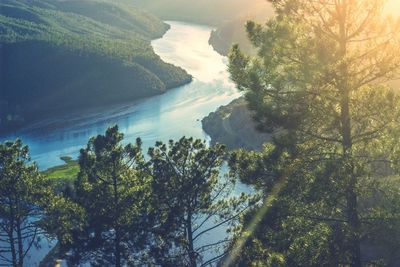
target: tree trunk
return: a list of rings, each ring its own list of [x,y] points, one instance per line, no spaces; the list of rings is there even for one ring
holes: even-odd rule
[[[193,234],[192,227],[192,215],[190,211],[188,214],[187,223],[187,232],[188,244],[188,248],[190,264],[191,267],[195,267],[197,266],[196,259],[196,254],[194,250]]]
[[[119,229],[116,229],[115,247],[115,265],[116,267],[120,267],[122,266],[121,261],[121,248],[120,241],[121,243],[120,233]]]
[[[23,247],[23,241],[21,227],[21,222],[19,217],[18,216],[16,223],[17,228],[17,232],[18,250],[18,265],[19,267],[23,267],[24,258]]]
[[[358,212],[357,207],[357,195],[355,191],[355,185],[356,179],[353,177],[350,178],[352,179],[348,188],[347,197],[347,207],[348,211],[347,218],[349,223],[350,235],[350,244],[351,256],[352,256],[350,264],[351,267],[362,267],[361,259],[360,238],[360,230],[361,226]]]
[[[13,267],[19,267],[18,265],[17,256],[17,252],[15,246],[14,230],[15,220],[15,213],[12,199],[10,196],[10,202],[9,206],[10,210],[9,227],[9,232],[7,233],[9,237],[9,241],[12,258],[12,263]]]
[[[349,225],[350,235],[350,252],[351,256],[350,263],[350,267],[361,267],[360,238],[360,221],[357,206],[357,195],[356,190],[357,182],[357,178],[354,172],[354,166],[352,162],[352,149],[351,126],[349,103],[349,91],[347,88],[343,88],[342,94],[341,113],[342,135],[343,162],[345,171],[344,178],[346,181],[346,197],[347,219]]]
[[[119,214],[118,209],[119,211],[119,206],[118,185],[118,179],[116,173],[116,164],[114,161],[113,174],[112,173],[113,177],[112,176],[113,181],[113,185],[114,203],[115,214],[114,219],[115,227],[114,225],[115,235],[115,244],[114,242],[115,248],[115,265],[116,267],[120,267],[122,266],[121,261],[121,236],[119,224],[118,220]]]
[[[15,245],[15,241],[13,233],[13,230],[11,226],[11,229],[9,233],[8,232],[9,237],[11,253],[12,257],[12,263],[13,267],[19,267],[18,265]]]
[[[349,225],[350,235],[350,245],[349,243],[351,257],[350,262],[350,267],[361,267],[360,236],[360,230],[361,226],[357,206],[357,194],[356,192],[357,178],[354,173],[354,167],[351,161],[352,151],[351,128],[351,123],[349,115],[349,98],[348,93],[343,93],[342,110],[342,142],[344,163],[346,184],[346,197],[347,219]]]
[[[351,127],[349,104],[349,94],[347,89],[345,92],[342,92],[341,118],[342,126],[342,139],[343,161],[345,173],[343,178],[346,179],[346,197],[347,219],[349,225],[350,235],[350,246],[351,258],[350,267],[361,267],[360,238],[360,228],[361,226],[357,206],[357,195],[356,190],[357,182],[357,178],[354,172],[354,166],[352,162],[352,150]]]
[[[350,263],[350,267],[361,267],[360,238],[360,221],[357,206],[357,194],[356,192],[357,178],[354,172],[354,166],[352,162],[352,137],[351,128],[350,105],[350,86],[348,82],[349,75],[346,61],[348,39],[346,26],[347,20],[348,5],[346,0],[344,0],[338,3],[339,34],[340,58],[343,61],[340,67],[339,75],[338,88],[341,95],[341,127],[342,143],[344,172],[344,178],[346,182],[346,198],[347,218],[350,234],[349,241]]]

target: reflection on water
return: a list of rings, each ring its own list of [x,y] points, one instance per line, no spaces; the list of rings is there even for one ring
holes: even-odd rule
[[[179,138],[184,135],[204,139],[208,138],[201,128],[201,119],[220,106],[228,103],[239,95],[234,86],[229,80],[226,63],[227,59],[216,53],[208,43],[209,36],[212,29],[208,27],[178,22],[168,22],[172,26],[164,37],[152,42],[155,52],[165,61],[181,67],[188,71],[194,78],[192,83],[169,91],[165,94],[139,101],[134,103],[110,107],[99,110],[93,110],[84,114],[70,114],[41,122],[27,127],[15,135],[19,137],[30,146],[32,158],[38,163],[40,168],[44,169],[62,163],[59,157],[64,156],[77,157],[80,148],[84,147],[90,137],[104,132],[109,125],[118,124],[125,137],[125,142],[134,142],[137,137],[141,137],[145,147],[153,145],[157,140],[166,141]],[[0,140],[16,138],[14,136],[8,136]]]

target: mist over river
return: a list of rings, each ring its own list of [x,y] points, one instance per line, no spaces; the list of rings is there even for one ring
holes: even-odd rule
[[[25,144],[29,145],[32,159],[37,162],[41,170],[64,163],[59,158],[65,156],[77,157],[81,148],[85,147],[90,137],[104,133],[107,127],[118,124],[125,137],[124,142],[135,142],[137,137],[142,138],[145,151],[157,141],[167,141],[171,139],[178,139],[185,135],[208,140],[209,138],[202,129],[201,119],[222,105],[226,105],[234,99],[240,96],[234,85],[229,79],[227,68],[227,59],[215,52],[208,42],[212,28],[204,26],[180,22],[167,22],[172,27],[162,38],[151,42],[155,52],[165,61],[181,67],[193,76],[193,80],[190,84],[170,90],[164,94],[138,101],[133,103],[109,107],[85,112],[84,114],[72,111],[63,117],[57,117],[29,125],[12,135],[0,137],[0,142],[17,138],[21,138]],[[46,239],[41,241],[42,249],[38,250],[32,249],[26,266],[36,266],[50,249]],[[213,231],[210,240],[224,236],[224,230],[218,228]]]

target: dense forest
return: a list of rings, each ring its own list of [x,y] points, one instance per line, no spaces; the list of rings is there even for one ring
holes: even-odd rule
[[[271,137],[261,150],[240,149],[229,151],[221,144],[209,145],[204,141],[186,137],[164,143],[158,141],[145,152],[140,138],[127,143],[117,125],[108,128],[105,133],[92,137],[80,151],[77,162],[65,157],[66,165],[41,172],[29,156],[29,148],[19,140],[0,143],[0,264],[17,267],[25,266],[29,250],[43,238],[53,238],[58,242],[41,266],[54,266],[55,259],[63,259],[70,267],[89,262],[93,266],[214,266],[317,267],[322,266],[375,267],[400,265],[400,96],[392,81],[400,77],[400,19],[387,18],[382,12],[383,0],[331,0],[319,1],[297,0],[271,0],[276,14],[263,25],[250,21],[246,25],[247,34],[256,51],[255,55],[247,55],[235,44],[229,51],[229,70],[232,80],[242,92],[253,121],[241,126],[255,128]],[[251,189],[248,193],[234,194],[235,187],[239,182]],[[231,110],[222,107],[215,115],[222,117]],[[227,232],[224,236],[217,235],[212,231],[220,227]]]
[[[179,86],[190,81],[191,77],[182,69],[163,62],[154,52],[149,40],[161,37],[168,29],[168,25],[151,15],[128,5],[111,1],[22,1],[7,0],[0,3],[0,53],[1,57],[0,132],[44,116],[49,113],[64,112],[72,108],[77,109],[135,100],[142,97],[163,93],[165,90]]]

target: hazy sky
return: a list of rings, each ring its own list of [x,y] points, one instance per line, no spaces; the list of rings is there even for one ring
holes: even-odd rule
[[[400,0],[388,0],[387,3],[387,8],[386,6],[387,11],[393,14],[393,15],[397,15],[400,16]]]

